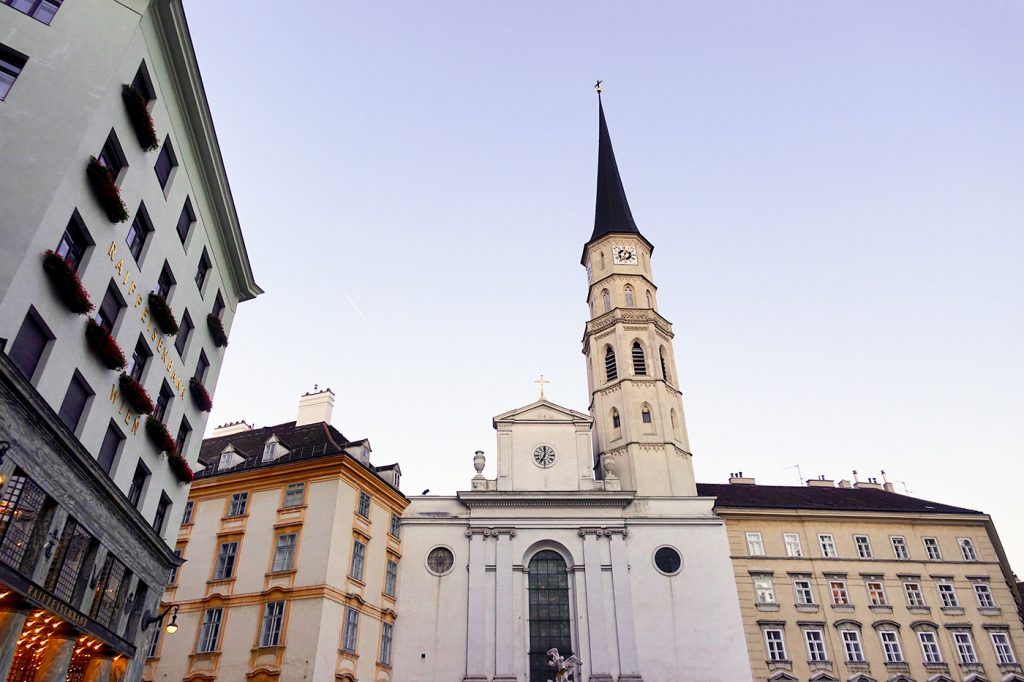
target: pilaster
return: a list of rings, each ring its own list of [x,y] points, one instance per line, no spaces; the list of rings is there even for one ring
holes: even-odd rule
[[[607,529],[610,536],[610,546],[617,640],[620,670],[618,678],[619,682],[638,682],[642,680],[639,670],[634,623],[630,581],[625,541],[628,531],[625,527],[616,529]]]
[[[485,682],[489,679],[486,670],[485,644],[484,640],[486,633],[485,623],[486,595],[485,573],[486,569],[486,538],[491,535],[490,529],[470,528],[465,531],[469,542],[469,574],[468,578],[466,674],[462,682]]]
[[[608,658],[609,645],[607,634],[605,608],[601,578],[601,565],[600,538],[605,536],[607,531],[601,528],[580,528],[577,533],[583,538],[584,581],[585,585],[587,609],[587,627],[590,645],[589,665],[590,671],[589,679],[593,682],[612,682],[611,667]]]
[[[513,573],[512,540],[516,533],[514,528],[497,528],[492,531],[496,539],[495,562],[495,671],[494,682],[516,682],[513,653],[513,630],[514,626],[513,605]]]

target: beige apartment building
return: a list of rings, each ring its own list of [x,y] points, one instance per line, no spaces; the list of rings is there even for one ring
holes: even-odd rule
[[[754,681],[873,682],[1020,682],[1024,679],[1019,657],[1024,650],[1024,632],[1016,610],[1017,588],[991,518],[984,513],[896,494],[889,483],[810,480],[805,487],[763,486],[739,474],[726,484],[697,484],[701,495],[717,497],[716,512],[725,519]]]
[[[397,613],[397,580],[401,551],[399,518],[408,501],[398,489],[400,471],[397,465],[372,466],[368,440],[350,441],[329,423],[335,397],[329,389],[302,396],[296,421],[257,429],[241,422],[218,427],[203,444],[199,460],[207,467],[196,473],[175,550],[185,563],[169,576],[163,607],[177,607],[176,633],[162,632],[150,642],[144,680],[390,680],[393,628]]]

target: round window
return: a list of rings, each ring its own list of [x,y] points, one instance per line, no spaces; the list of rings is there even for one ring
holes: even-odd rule
[[[672,547],[664,546],[656,550],[654,557],[654,562],[658,570],[664,574],[673,575],[679,572],[681,565],[681,557],[678,551]]]
[[[436,575],[443,575],[447,573],[452,569],[454,562],[454,556],[451,550],[446,547],[436,547],[429,552],[427,559],[427,566],[429,571]]]

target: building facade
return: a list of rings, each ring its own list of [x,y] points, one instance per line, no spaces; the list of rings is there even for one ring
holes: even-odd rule
[[[330,389],[302,396],[296,421],[258,429],[240,422],[216,429],[203,445],[201,460],[205,465],[192,486],[175,550],[185,563],[171,574],[164,596],[165,604],[178,606],[177,634],[162,634],[150,647],[145,680],[390,680],[394,626],[398,613],[398,569],[403,551],[398,519],[408,503],[398,489],[400,473],[397,464],[373,467],[367,440],[350,441],[329,424],[334,400]]]
[[[725,519],[754,680],[779,682],[810,681],[819,682],[888,680],[892,682],[1018,682],[1023,679],[1019,656],[1024,650],[1024,631],[1016,610],[1017,588],[991,519],[983,513],[896,494],[888,484],[811,480],[806,487],[762,486],[738,475],[728,485],[698,484],[699,493],[716,498],[715,512]]]
[[[173,546],[237,305],[262,293],[253,278],[180,0],[37,1],[0,3],[0,172],[5,198],[0,204],[0,474],[0,677],[9,680],[138,679],[168,571],[178,564]]]

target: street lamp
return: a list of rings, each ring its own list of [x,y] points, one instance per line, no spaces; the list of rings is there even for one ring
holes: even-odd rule
[[[175,604],[169,607],[161,613],[155,615],[147,609],[142,616],[141,627],[144,632],[150,624],[162,622],[169,612],[171,614],[171,620],[167,625],[165,629],[168,634],[173,634],[177,631],[178,627],[176,622],[179,606]]]

